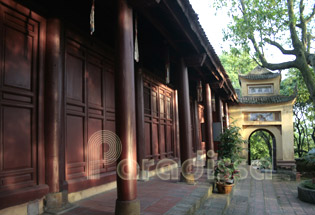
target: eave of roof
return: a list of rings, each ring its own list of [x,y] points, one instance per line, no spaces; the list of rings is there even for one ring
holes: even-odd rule
[[[204,30],[200,24],[198,15],[197,15],[189,1],[190,0],[177,0],[178,4],[181,8],[186,17],[190,24],[193,30],[199,39],[207,54],[212,61],[216,68],[218,72],[224,81],[226,86],[227,90],[230,91],[230,97],[233,101],[237,101],[237,95],[233,86],[227,74],[222,65],[220,60],[210,42],[204,31]]]
[[[238,100],[240,104],[268,104],[283,103],[287,102],[292,101],[296,98],[296,94],[289,96],[278,95],[272,96],[247,96],[239,97]]]
[[[281,75],[280,73],[273,73],[271,74],[252,75],[239,75],[239,77],[250,80],[262,80],[275,78]]]

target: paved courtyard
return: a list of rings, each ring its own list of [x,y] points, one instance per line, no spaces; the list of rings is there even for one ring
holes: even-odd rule
[[[245,179],[239,181],[230,195],[218,194],[214,189],[212,193],[212,186],[206,179],[206,173],[195,185],[189,185],[174,181],[165,181],[155,178],[147,182],[138,182],[138,197],[141,203],[141,215],[179,215],[183,214],[208,215],[222,214],[227,215],[281,215],[315,215],[315,205],[306,203],[301,201],[297,198],[297,186],[298,182],[289,180],[289,178],[282,175],[274,175],[272,180],[255,180],[250,175]],[[114,215],[116,195],[116,189],[89,198],[76,203],[77,207],[64,213],[66,215]]]
[[[315,215],[315,205],[300,201],[297,197],[297,186],[298,182],[288,180],[288,177],[280,177],[275,175],[272,180],[256,180],[249,176],[245,179],[240,181],[234,189],[233,195],[228,196],[214,193],[195,214],[199,215],[214,214],[237,215],[304,215]]]

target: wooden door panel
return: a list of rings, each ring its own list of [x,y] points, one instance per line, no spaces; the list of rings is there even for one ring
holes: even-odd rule
[[[79,100],[77,101],[83,102],[84,78],[84,73],[85,75],[84,68],[84,61],[80,58],[69,54],[67,55],[66,66],[67,76],[66,78],[67,82],[66,87],[67,85],[67,97],[74,100]]]
[[[161,159],[164,158],[165,150],[165,125],[160,125],[160,133],[159,131],[160,136],[159,141],[160,139],[159,143],[160,145],[160,157]]]
[[[104,149],[104,145],[103,145],[100,131],[104,130],[103,129],[103,120],[101,119],[97,119],[89,118],[88,123],[88,138],[87,153],[92,153],[90,157],[89,155],[89,159],[92,159],[93,161],[97,160],[101,161],[103,158],[102,153],[103,155]],[[98,137],[100,138],[95,138],[95,134]],[[94,135],[92,139],[91,138],[92,135]],[[96,151],[96,152],[94,151],[95,149]]]
[[[89,62],[87,66],[88,76],[88,97],[89,103],[94,104],[100,106],[102,106],[103,101],[102,100],[102,68],[99,67],[90,63]]]
[[[152,78],[144,74],[144,104],[145,126],[145,130],[146,156],[147,158],[162,159],[167,156],[168,157],[175,157],[174,151],[175,145],[174,132],[174,126],[173,119],[175,119],[174,114],[173,108],[174,104],[174,90],[156,81]]]
[[[152,155],[151,142],[151,124],[147,122],[145,122],[145,133],[144,131],[145,141],[146,157],[150,157]]]
[[[67,145],[67,163],[73,163],[84,162],[84,118],[80,116],[67,115],[67,127],[66,131],[67,135],[66,139]]]
[[[104,155],[107,149],[107,145],[103,143],[102,139],[93,142],[89,141],[91,136],[96,132],[100,132],[103,130],[109,130],[115,133],[115,109],[114,86],[114,75],[112,66],[108,64],[109,60],[102,53],[92,47],[87,46],[86,40],[80,39],[80,36],[73,33],[67,32],[66,51],[66,75],[67,103],[66,107],[67,123],[66,129],[67,161],[67,170],[66,177],[70,184],[75,183],[79,183],[77,179],[82,180],[82,185],[91,182],[84,182],[97,174],[101,174],[115,169],[115,163],[111,165],[106,165]],[[69,189],[81,190],[80,186],[76,186]]]
[[[8,86],[13,86],[31,90],[32,61],[33,57],[32,48],[34,45],[32,37],[24,33],[10,27],[6,27],[4,33],[5,40],[4,45],[4,53],[6,61],[4,65],[4,84]]]
[[[36,186],[44,183],[44,175],[42,162],[44,164],[43,149],[43,143],[42,139],[43,135],[42,118],[42,111],[43,105],[40,99],[42,95],[42,91],[39,87],[43,81],[42,77],[43,57],[38,53],[44,53],[45,35],[45,19],[30,11],[26,12],[25,8],[18,4],[8,1],[0,4],[0,110],[0,191],[7,190],[13,190],[17,193],[21,193],[23,188],[30,187],[35,190],[40,186]],[[0,204],[0,208],[5,197],[6,191],[1,195]],[[9,8],[4,4],[11,4]]]
[[[159,154],[159,147],[158,132],[158,124],[153,123],[152,126],[152,144],[153,152],[152,150],[153,156],[155,156]]]
[[[172,125],[167,125],[166,134],[167,151],[168,152],[173,152],[172,145]]]
[[[115,110],[115,82],[114,73],[110,72],[105,72],[105,84],[106,102],[106,106],[107,110],[108,108],[113,111]]]
[[[88,121],[88,134],[87,155],[87,171],[89,176],[95,175],[100,173],[101,168],[103,168],[102,161],[103,160],[104,146],[102,138],[102,134],[101,132],[103,129],[103,121],[104,120],[100,119],[89,118]]]
[[[3,107],[3,147],[4,155],[3,170],[14,170],[32,167],[32,135],[31,131],[32,127],[32,117],[30,109],[11,107]]]

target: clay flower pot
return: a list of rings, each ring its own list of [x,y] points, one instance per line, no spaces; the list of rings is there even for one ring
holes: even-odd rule
[[[231,192],[234,185],[235,184],[228,184],[220,182],[218,182],[216,183],[218,191],[218,192],[224,194],[229,194]]]

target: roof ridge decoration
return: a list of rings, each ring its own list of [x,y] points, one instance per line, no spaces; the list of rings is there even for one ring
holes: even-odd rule
[[[253,70],[246,74],[239,74],[238,76],[245,79],[252,80],[262,80],[275,78],[282,75],[281,74],[280,72],[273,72],[263,67],[259,66],[258,66],[253,69]]]

